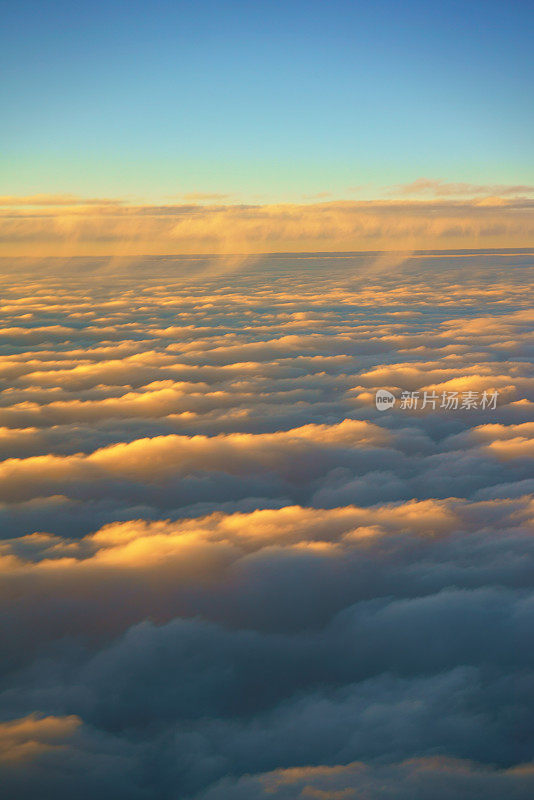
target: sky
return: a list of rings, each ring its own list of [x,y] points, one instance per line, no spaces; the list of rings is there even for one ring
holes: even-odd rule
[[[373,199],[421,178],[471,184],[534,185],[532,86],[534,82],[532,46],[534,11],[530,2],[425,2],[382,0],[374,3],[355,1],[188,2],[159,0],[76,3],[55,0],[4,2],[2,6],[2,194],[20,196],[44,194],[121,199],[137,203],[165,203],[193,195],[220,195],[232,203],[301,203],[328,196],[338,199]]]
[[[534,796],[534,411],[532,286],[534,249],[533,3],[529,2],[226,0],[0,0],[0,791],[6,800],[532,800]]]

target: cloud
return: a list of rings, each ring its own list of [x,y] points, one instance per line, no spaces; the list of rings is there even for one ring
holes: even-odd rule
[[[515,184],[492,184],[484,185],[461,182],[452,182],[424,178],[420,178],[412,182],[394,187],[391,191],[395,194],[415,196],[413,195],[429,194],[438,197],[484,195],[488,197],[495,196],[499,197],[506,196],[531,195],[534,191],[534,185]]]
[[[77,716],[59,717],[38,717],[35,713],[24,718],[0,723],[0,762],[25,762],[52,748],[60,747],[63,743],[69,739],[82,722]]]
[[[128,258],[9,259],[1,262],[3,335],[0,339],[0,638],[0,781],[6,798],[56,800],[236,800],[240,798],[489,798],[527,800],[533,793],[531,705],[534,697],[532,483],[531,457],[533,393],[530,297],[525,292],[533,254],[523,251],[431,252],[399,247],[389,253],[282,254],[238,261],[201,256]],[[70,230],[77,241],[129,232],[188,230],[192,237],[233,224],[249,243],[275,234],[349,237],[364,217],[395,236],[408,225],[441,226],[445,217],[467,227],[505,218],[508,226],[530,212],[528,202],[505,195],[505,205],[478,205],[478,200],[240,207],[230,205],[104,206],[5,206],[6,218],[52,231]],[[381,387],[392,391],[499,392],[495,408],[406,408],[376,409],[374,393]]]
[[[294,768],[241,778],[237,781],[225,780],[220,786],[198,796],[198,800],[243,800],[248,797],[273,798],[280,800],[295,800],[306,797],[322,800],[362,800],[366,798],[382,798],[386,800],[425,800],[430,796],[444,800],[468,800],[476,795],[496,799],[505,795],[512,800],[526,800],[534,786],[534,770],[530,763],[516,769],[499,771],[480,764],[437,756],[410,760],[374,767],[361,762],[354,762],[349,765]]]
[[[83,207],[90,206],[120,205],[122,201],[116,199],[104,198],[84,198],[69,194],[38,194],[34,195],[24,196],[6,195],[0,196],[0,206],[11,206],[15,207],[24,206],[34,206],[38,207],[55,206],[67,206],[72,207],[79,206]]]
[[[3,255],[95,255],[138,256],[142,254],[193,253],[251,254],[292,251],[409,250],[425,248],[478,247],[532,246],[534,242],[533,200],[511,198],[491,203],[475,200],[443,200],[335,201],[309,204],[247,205],[216,204],[212,205],[188,204],[141,206],[110,202],[92,207],[75,205],[58,210],[52,206],[31,212],[15,207],[0,214],[0,239]]]
[[[213,201],[223,200],[229,197],[230,195],[226,193],[216,193],[196,192],[192,192],[184,195],[184,199],[188,201],[198,202],[208,200],[215,200]]]
[[[322,451],[347,448],[379,446],[387,441],[387,434],[372,423],[347,419],[335,426],[316,425],[312,424],[284,432],[256,435],[239,433],[209,437],[199,435],[192,437],[173,435],[141,439],[127,443],[119,443],[87,455],[77,454],[63,457],[51,455],[33,456],[26,459],[6,459],[0,465],[0,476],[3,486],[0,496],[3,501],[27,499],[46,493],[49,486],[65,486],[74,483],[115,479],[122,480],[158,482],[179,474],[188,475],[196,470],[223,471],[233,475],[261,473],[269,470],[282,475],[292,475],[300,481],[314,472],[313,466],[305,460]]]

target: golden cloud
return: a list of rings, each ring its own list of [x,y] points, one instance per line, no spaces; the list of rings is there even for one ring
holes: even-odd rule
[[[37,198],[22,198],[8,206],[0,213],[0,251],[2,255],[40,256],[51,255],[102,255],[133,256],[142,254],[195,253],[239,253],[422,249],[490,247],[528,247],[534,245],[534,201],[525,198],[499,197],[490,199],[425,201],[402,200],[382,201],[339,201],[302,204],[254,205],[211,204],[129,205],[115,201],[81,200],[68,204],[68,197],[43,199],[41,207],[23,208]]]
[[[309,458],[321,448],[345,448],[382,446],[390,440],[390,433],[369,422],[347,419],[335,426],[311,424],[290,430],[267,434],[256,434],[235,433],[210,437],[204,435],[184,436],[174,434],[140,439],[99,449],[88,455],[78,454],[63,457],[54,455],[33,456],[26,459],[13,458],[0,462],[1,498],[5,500],[24,499],[43,493],[53,484],[115,479],[156,481],[166,479],[178,474],[189,474],[196,470],[221,470],[235,475],[265,472],[270,469],[284,474],[293,472],[295,459]]]
[[[0,723],[0,762],[26,762],[42,752],[61,746],[70,739],[73,734],[81,724],[79,717],[73,715],[60,717],[51,716],[41,717],[35,713],[22,718]]]

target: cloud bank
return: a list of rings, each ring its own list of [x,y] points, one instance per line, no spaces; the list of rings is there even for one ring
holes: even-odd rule
[[[188,196],[183,203],[140,205],[113,200],[79,199],[64,196],[0,197],[0,254],[10,256],[62,256],[95,255],[135,256],[151,254],[218,254],[284,252],[468,248],[534,247],[534,202],[531,186],[474,186],[421,179],[396,189],[397,199],[258,205],[223,202],[224,198]],[[427,199],[406,199],[410,196],[426,195]]]

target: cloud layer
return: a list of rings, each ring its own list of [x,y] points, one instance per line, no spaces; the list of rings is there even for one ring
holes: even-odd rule
[[[401,199],[354,201],[331,201],[270,205],[225,203],[221,198],[189,197],[186,202],[161,205],[137,205],[110,199],[75,199],[67,195],[0,198],[0,256],[70,256],[93,255],[135,256],[150,254],[187,253],[217,254],[314,251],[397,250],[492,247],[534,247],[534,203],[531,186],[474,186],[421,179],[396,190]],[[428,199],[406,199],[422,195]]]
[[[532,312],[525,289],[533,258],[520,252],[277,256],[241,262],[223,258],[155,258],[132,262],[84,259],[40,263],[4,262],[0,361],[0,622],[3,657],[0,672],[0,776],[7,798],[165,800],[319,799],[338,800],[453,800],[474,797],[528,799],[534,790],[532,704],[534,697],[533,599]],[[398,398],[392,410],[376,410],[376,390],[387,389]],[[441,405],[453,393],[475,396],[475,407]],[[402,407],[402,392],[417,393],[417,406]],[[497,393],[496,407],[482,407],[482,393]],[[438,397],[437,407],[422,402],[425,393]]]

